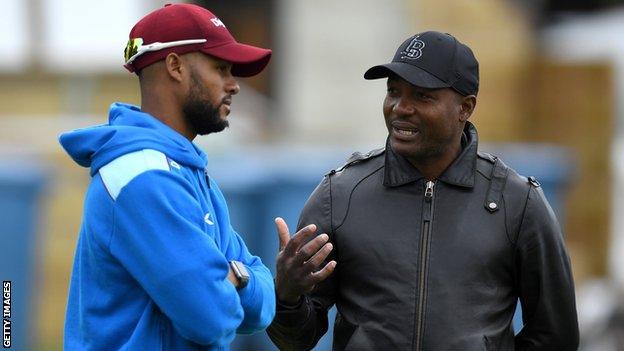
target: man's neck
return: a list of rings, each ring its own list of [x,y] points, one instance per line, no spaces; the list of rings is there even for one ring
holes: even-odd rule
[[[175,104],[171,102],[165,102],[165,99],[149,98],[142,98],[141,108],[142,112],[148,113],[152,116],[176,131],[191,141],[197,136],[190,130],[184,120],[184,117],[182,112],[174,108]]]
[[[462,150],[461,140],[457,140],[459,141],[448,147],[442,154],[429,158],[417,160],[409,157],[408,160],[423,176],[426,180],[433,180],[439,177],[454,161],[460,154]]]

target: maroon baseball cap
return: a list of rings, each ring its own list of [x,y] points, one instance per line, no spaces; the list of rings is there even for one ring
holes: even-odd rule
[[[260,73],[269,62],[271,55],[271,50],[238,43],[229,32],[221,20],[205,8],[190,4],[169,4],[148,14],[139,21],[131,30],[128,43],[124,51],[125,67],[131,72],[137,72],[145,67],[165,58],[170,53],[184,54],[198,51],[232,63],[232,75],[242,77],[248,77]]]

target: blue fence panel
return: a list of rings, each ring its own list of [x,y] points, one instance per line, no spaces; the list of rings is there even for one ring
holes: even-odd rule
[[[40,210],[39,205],[39,199],[45,183],[45,175],[42,169],[25,161],[19,161],[12,159],[0,158],[0,186],[0,280],[5,281],[10,281],[11,299],[10,323],[11,331],[11,350],[30,350],[32,346],[32,328],[34,324],[32,317],[34,312],[33,305],[35,286],[35,272],[37,241],[36,233]]]

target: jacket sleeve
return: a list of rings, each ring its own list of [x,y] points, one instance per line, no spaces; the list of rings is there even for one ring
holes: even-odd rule
[[[226,233],[225,254],[227,261],[236,260],[242,262],[246,267],[250,274],[250,279],[246,287],[238,291],[242,307],[244,311],[244,318],[241,324],[236,331],[241,334],[249,334],[266,329],[273,319],[275,315],[275,298],[273,277],[269,269],[265,266],[260,258],[251,254],[240,235],[233,229],[230,223],[229,215],[224,197],[216,183],[211,180],[210,187],[214,190],[214,194],[218,197],[217,202],[224,205],[219,207],[215,208],[220,225]]]
[[[312,293],[304,296],[298,305],[290,307],[277,302],[277,312],[274,320],[267,330],[270,338],[280,350],[311,350],[328,330],[328,309],[332,307],[336,298],[336,278],[340,265],[338,264],[334,272],[325,280],[317,285]],[[318,229],[317,234],[325,233],[329,235],[330,241],[333,236],[331,221],[330,177],[326,176],[308,199],[300,216],[297,228],[299,230],[309,224],[316,224]],[[327,261],[335,259],[337,247],[335,247]]]
[[[531,187],[529,193],[517,243],[517,266],[519,281],[519,291],[523,314],[524,327],[515,338],[516,350],[577,350],[579,341],[579,335],[572,273],[561,230],[555,216],[540,187]]]
[[[114,227],[110,244],[110,251],[137,281],[165,315],[170,319],[177,332],[184,337],[198,344],[208,344],[224,347],[230,343],[243,319],[243,310],[239,296],[233,285],[227,280],[228,262],[217,246],[215,241],[202,230],[203,215],[200,204],[193,196],[193,190],[183,178],[166,171],[147,171],[138,176],[125,186],[117,198],[114,211]]]

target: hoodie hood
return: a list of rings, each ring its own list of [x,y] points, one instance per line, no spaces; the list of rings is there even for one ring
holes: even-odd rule
[[[109,112],[109,123],[67,132],[60,135],[59,140],[62,146],[75,162],[84,167],[90,167],[92,176],[97,173],[100,168],[115,159],[125,154],[144,149],[153,149],[164,153],[169,157],[179,163],[191,167],[204,169],[207,164],[207,155],[185,137],[149,114],[142,112],[138,106],[120,103],[112,103]]]

